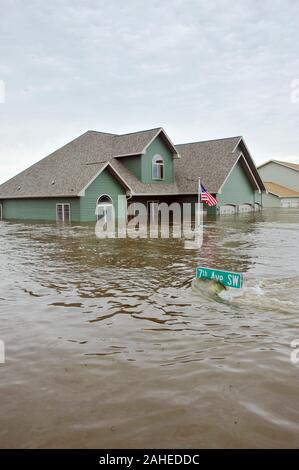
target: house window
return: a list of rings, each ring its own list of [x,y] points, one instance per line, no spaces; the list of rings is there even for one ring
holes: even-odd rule
[[[67,204],[59,203],[60,204],[56,204],[56,219],[57,221],[66,222],[70,222],[71,220],[70,208],[70,204],[68,202]]]
[[[163,159],[160,155],[156,155],[153,157],[152,164],[152,179],[155,180],[163,180],[164,178],[164,163]]]

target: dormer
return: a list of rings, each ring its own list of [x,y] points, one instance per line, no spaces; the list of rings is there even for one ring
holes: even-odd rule
[[[174,159],[180,158],[175,147],[165,132],[161,127],[153,130],[118,136],[119,141],[118,146],[121,146],[123,141],[128,150],[136,149],[134,153],[115,155],[114,158],[116,158],[142,182],[147,184],[174,183]],[[140,141],[144,146],[139,153],[137,149]]]

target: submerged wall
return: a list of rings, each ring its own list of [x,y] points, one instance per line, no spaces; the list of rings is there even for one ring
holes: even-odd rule
[[[56,221],[56,204],[61,203],[70,204],[71,216],[71,221],[80,221],[80,209],[79,198],[73,198],[46,198],[14,199],[4,200],[2,201],[3,215],[3,219],[10,220],[16,219],[25,220]]]

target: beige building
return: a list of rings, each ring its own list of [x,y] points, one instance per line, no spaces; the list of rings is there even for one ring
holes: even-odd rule
[[[299,164],[275,160],[271,160],[258,167],[259,173],[264,182],[267,192],[267,193],[263,195],[263,207],[285,207],[290,208],[295,207],[299,207]]]

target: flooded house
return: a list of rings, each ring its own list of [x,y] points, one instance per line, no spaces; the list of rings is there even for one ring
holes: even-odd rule
[[[31,220],[89,222],[96,221],[98,207],[113,207],[118,215],[118,196],[123,195],[126,201],[126,208],[135,202],[144,202],[149,208],[157,206],[151,203],[191,202],[194,207],[198,199],[198,189],[199,177],[204,186],[218,201],[217,206],[208,209],[208,213],[221,214],[255,211],[262,207],[265,187],[243,138],[237,137],[175,145],[162,127],[154,129],[120,135],[94,131],[88,131],[30,167],[0,186],[0,219],[11,220],[18,219]]]
[[[270,160],[258,167],[258,171],[264,182],[267,192],[264,196],[264,207],[299,207],[299,164],[276,160]]]

